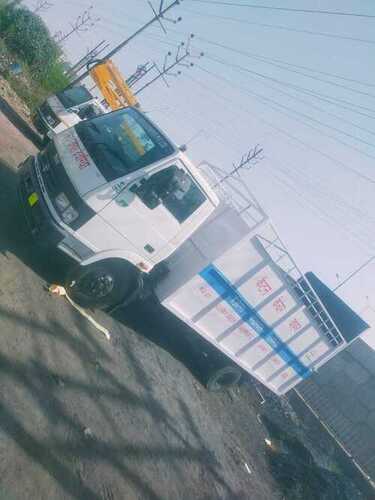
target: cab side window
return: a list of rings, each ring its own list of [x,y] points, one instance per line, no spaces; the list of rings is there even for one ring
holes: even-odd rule
[[[183,169],[174,165],[154,174],[137,188],[136,193],[147,206],[152,209],[161,204],[176,218],[179,223],[183,223],[187,219],[206,201],[206,197],[188,173]]]

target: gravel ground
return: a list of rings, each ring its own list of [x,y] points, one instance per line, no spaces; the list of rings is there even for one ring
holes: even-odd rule
[[[226,394],[209,394],[179,360],[181,353],[164,347],[174,345],[168,339],[178,333],[146,305],[136,304],[113,318],[97,313],[96,318],[111,331],[112,339],[110,343],[62,298],[51,297],[46,290],[46,283],[62,281],[69,262],[56,252],[38,247],[32,242],[19,209],[16,194],[17,175],[15,167],[28,155],[35,153],[35,148],[0,112],[0,462],[0,500],[52,500],[59,499],[94,500],[131,500],[135,499],[172,500],[281,500],[279,489],[270,473],[265,457],[264,442],[267,432],[259,417],[260,412],[269,414],[288,432],[294,432],[312,451],[318,463],[327,462],[331,468],[339,465],[347,477],[356,477],[357,486],[361,482],[346,459],[337,455],[337,446],[322,430],[303,405],[297,400],[298,416],[287,403],[268,396],[266,404],[261,407],[258,395],[250,383]],[[6,107],[7,116],[18,125],[19,119]],[[372,491],[364,487],[363,499],[373,499]],[[26,136],[38,144],[33,134],[26,129]]]
[[[226,395],[208,394],[184,366],[169,353],[150,340],[145,332],[136,333],[124,324],[103,315],[98,317],[113,333],[111,344],[63,299],[50,296],[45,289],[45,283],[61,279],[68,263],[61,256],[47,249],[36,248],[31,241],[19,210],[16,195],[16,165],[35,149],[1,114],[0,116],[0,371],[0,497],[8,499],[50,500],[59,499],[96,500],[169,499],[279,499],[279,494],[266,465],[264,453],[264,430],[257,418],[257,407],[253,393],[246,387]],[[161,335],[155,323],[147,324],[152,336]],[[147,311],[131,309],[128,314],[147,317]]]

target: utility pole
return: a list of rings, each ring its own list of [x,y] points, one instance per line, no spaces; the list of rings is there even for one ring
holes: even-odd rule
[[[233,178],[235,174],[237,174],[240,170],[247,169],[251,169],[257,163],[263,159],[262,154],[264,150],[257,145],[254,148],[250,149],[248,153],[241,158],[241,161],[237,165],[233,163],[233,169],[227,174],[222,177],[213,187],[214,189],[230,178]]]
[[[71,31],[65,34],[60,31],[55,34],[55,38],[58,43],[62,43],[72,35],[75,33],[86,32],[96,24],[100,19],[92,17],[92,12],[93,6],[88,7],[82,14],[78,16],[73,24],[71,24]]]
[[[154,62],[152,63],[148,62],[146,63],[138,66],[135,72],[127,78],[126,82],[129,87],[133,87],[133,86],[147,75],[152,69],[156,68],[156,63]]]
[[[53,4],[46,0],[39,0],[34,10],[33,11],[34,14],[38,14],[40,12],[44,12],[50,9],[53,5]]]
[[[121,50],[127,45],[137,36],[154,23],[158,22],[162,24],[163,19],[169,20],[164,18],[165,14],[169,11],[175,6],[180,4],[180,0],[173,0],[171,4],[167,7],[163,7],[164,3],[164,0],[161,0],[158,11],[152,8],[154,14],[153,18],[141,27],[130,36],[119,44],[113,49],[109,52],[106,55],[102,60],[97,62],[91,69],[97,65],[112,57]],[[90,71],[88,68],[84,73],[74,80],[69,86],[74,86],[85,78],[90,75]],[[181,18],[177,18],[177,22],[181,20]]]
[[[107,48],[108,48],[109,44],[104,45],[106,42],[106,40],[102,40],[100,43],[91,50],[87,52],[88,53],[84,56],[67,71],[67,74],[74,75],[75,75],[88,63],[94,59],[98,57],[98,55],[102,52]]]
[[[171,70],[178,66],[191,67],[195,66],[193,62],[186,64],[182,62],[189,57],[196,57],[200,58],[204,55],[202,51],[198,56],[192,56],[190,50],[190,41],[195,35],[191,34],[187,43],[185,47],[185,42],[181,42],[178,46],[175,58],[169,65],[168,62],[168,58],[172,56],[172,52],[168,52],[165,57],[163,67],[161,71],[155,64],[155,66],[159,74],[144,85],[133,94],[137,95],[162,77],[167,86],[169,86],[165,78],[167,76],[177,76],[181,74],[181,71],[179,70],[175,73],[171,73]],[[183,53],[181,55],[181,49],[184,49]]]

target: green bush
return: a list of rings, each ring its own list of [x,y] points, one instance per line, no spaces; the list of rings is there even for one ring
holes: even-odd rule
[[[19,1],[9,3],[4,0],[0,0],[0,40],[5,48],[1,49],[7,51],[11,60],[20,63],[23,69],[22,74],[16,76],[11,74],[4,68],[3,73],[15,91],[26,103],[32,109],[39,105],[49,95],[63,89],[70,83],[69,78],[64,73],[64,66],[61,60],[62,52],[58,45],[51,36],[47,27],[40,17],[27,9],[19,6]]]
[[[9,7],[4,9],[1,17],[2,21],[0,25],[5,36],[5,42],[9,49],[14,52],[31,67],[45,71],[49,67],[55,63],[61,52],[58,46],[51,36],[45,24],[39,16],[24,8],[13,8]]]
[[[70,80],[64,73],[64,68],[63,64],[56,60],[48,69],[48,71],[43,75],[41,75],[40,82],[43,88],[48,92],[56,92],[61,90],[67,86],[70,82]]]

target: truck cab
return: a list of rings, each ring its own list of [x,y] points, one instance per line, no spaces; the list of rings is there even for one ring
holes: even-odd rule
[[[89,289],[106,288],[115,291],[105,300],[90,300],[95,305],[121,299],[136,275],[149,272],[169,256],[203,224],[219,204],[217,196],[193,164],[164,133],[143,114],[134,108],[127,108],[81,122],[55,136],[46,148],[36,157],[29,157],[20,168],[20,181],[21,198],[34,236],[43,241],[52,239],[56,246],[80,264],[71,280],[73,285],[86,280]],[[96,276],[97,283],[90,282],[88,274]]]
[[[107,112],[105,107],[83,86],[79,86],[66,89],[48,98],[37,110],[33,120],[35,126],[42,135],[51,138],[56,134],[79,123],[80,121],[98,116]]]

